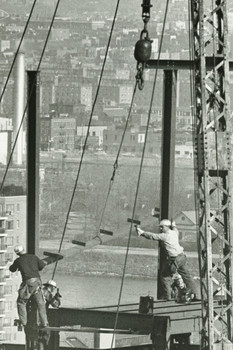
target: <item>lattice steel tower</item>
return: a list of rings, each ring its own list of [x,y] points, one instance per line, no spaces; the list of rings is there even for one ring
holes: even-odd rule
[[[194,108],[196,123],[196,153],[197,157],[196,168],[198,173],[196,187],[199,223],[198,243],[199,247],[200,273],[203,312],[202,317],[202,349],[232,349],[233,335],[232,311],[233,313],[232,302],[233,265],[232,256],[233,227],[232,195],[233,183],[231,150],[232,146],[232,117],[230,109],[229,86],[229,71],[231,66],[228,55],[227,1],[221,0],[191,0],[191,10],[194,47],[193,53],[194,67],[194,97],[195,103]]]

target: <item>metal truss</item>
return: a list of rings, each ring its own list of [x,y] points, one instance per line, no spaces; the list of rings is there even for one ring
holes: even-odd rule
[[[191,11],[193,35],[194,84],[196,131],[196,169],[198,173],[196,187],[199,222],[198,244],[199,252],[200,276],[202,299],[202,344],[201,349],[218,349],[218,345],[223,349],[228,349],[233,340],[232,335],[233,327],[232,288],[233,278],[232,263],[233,218],[232,205],[232,192],[233,184],[231,151],[232,129],[232,118],[229,108],[229,65],[227,41],[228,36],[227,15],[226,1],[222,0],[191,0]],[[218,297],[219,303],[214,301]]]

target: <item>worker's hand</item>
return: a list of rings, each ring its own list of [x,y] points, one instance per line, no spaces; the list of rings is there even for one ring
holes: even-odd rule
[[[136,225],[136,230],[138,237],[141,236],[144,232],[140,227]]]
[[[175,221],[171,221],[171,226],[172,230],[174,228],[176,228],[176,224]]]

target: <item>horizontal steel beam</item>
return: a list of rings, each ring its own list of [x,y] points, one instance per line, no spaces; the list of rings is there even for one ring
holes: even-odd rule
[[[194,69],[194,61],[192,60],[181,60],[163,59],[159,60],[153,59],[147,61],[146,66],[147,69],[152,69],[173,70],[187,70]],[[218,56],[212,57],[208,57],[207,55],[206,60],[206,66],[207,70],[210,70],[223,60],[223,58]],[[229,70],[232,71],[233,69],[233,61],[229,61]]]
[[[59,309],[49,309],[48,312],[49,322],[50,326],[60,327],[65,326],[70,326],[79,325],[83,327],[90,327],[99,328],[114,329],[115,325],[116,316],[116,312],[108,311],[89,310],[76,308],[77,309],[67,308],[61,308]],[[152,313],[150,315],[131,313],[119,313],[117,325],[117,329],[139,331],[140,329],[140,334],[147,334],[152,331],[153,317]],[[157,319],[162,322],[165,316],[158,316]]]
[[[189,344],[172,344],[171,346],[171,350],[200,350],[200,346],[199,345]],[[140,345],[128,346],[123,348],[121,347],[119,348],[115,347],[114,350],[123,350],[121,349],[130,350],[153,350],[153,345],[151,344],[142,344],[144,345]],[[2,344],[3,349],[6,350],[25,350],[25,345],[21,344]],[[67,347],[59,347],[59,350],[64,350],[71,349],[71,348]],[[74,348],[72,347],[72,349],[73,350],[83,350],[79,348]],[[97,350],[94,348],[88,348],[88,350]]]
[[[73,327],[52,327],[48,326],[44,328],[42,328],[42,330],[46,330],[54,332],[67,332],[84,333],[111,334],[114,332],[110,329],[105,329],[91,328],[79,327],[81,328]],[[139,332],[135,332],[129,329],[130,330],[115,330],[115,334],[133,335],[137,335],[138,333]]]
[[[83,327],[114,329],[116,317],[116,312],[85,309],[59,308],[61,309],[48,309],[50,327],[59,327],[79,325]],[[149,334],[155,329],[161,329],[161,326],[165,323],[168,318],[170,319],[169,313],[161,315],[143,314],[135,313],[121,312],[118,314],[117,327],[118,330],[130,330],[139,334]],[[199,330],[200,312],[200,308],[196,312],[193,310],[189,313],[183,309],[183,313],[179,317],[175,312],[173,315],[174,319],[171,319],[171,334],[180,334],[190,332],[195,332]]]

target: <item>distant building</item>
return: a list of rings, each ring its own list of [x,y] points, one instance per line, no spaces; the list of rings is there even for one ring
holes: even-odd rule
[[[89,130],[89,134],[87,144],[88,147],[93,147],[94,149],[103,147],[103,134],[105,129],[106,131],[107,127],[108,126],[100,125],[91,125]],[[82,149],[87,133],[88,126],[77,126],[77,136],[76,140],[77,140],[76,144],[76,148]]]
[[[49,79],[42,79],[40,85],[40,100],[39,98],[40,104],[40,112],[43,113],[48,113],[50,104],[55,102],[55,86],[54,82]]]
[[[81,104],[85,105],[86,107],[86,111],[91,110],[92,104],[92,85],[88,84],[90,85],[82,85],[81,88],[80,100]]]
[[[175,157],[178,158],[184,158],[193,159],[194,150],[193,149],[193,145],[191,144],[192,145],[186,144],[188,145],[176,145],[175,148]]]
[[[119,88],[119,103],[120,105],[125,104],[130,105],[131,99],[132,101],[133,90],[133,86],[131,85],[122,84]]]
[[[122,152],[124,153],[141,154],[145,140],[145,128],[132,127],[130,130],[127,130],[124,136],[124,141],[122,147]],[[124,128],[124,124],[120,124],[117,126],[111,127],[104,131],[103,147],[104,151],[111,153],[117,153],[122,139]],[[147,149],[146,156],[152,156],[150,155],[160,154],[161,150],[161,132],[158,133],[153,131],[149,131],[148,135],[147,144]]]
[[[50,149],[51,147],[52,140],[51,139],[51,115],[47,114],[48,115],[41,116],[40,121],[40,147],[41,151],[46,151]]]
[[[12,119],[8,118],[1,118],[0,116],[0,150],[1,148],[0,157],[0,163],[5,164],[6,166],[7,163],[11,148],[12,136]]]
[[[1,196],[0,199],[0,341],[4,341],[8,343],[14,343],[18,344],[26,342],[24,332],[18,332],[17,328],[14,324],[14,319],[18,319],[16,304],[17,294],[18,289],[21,282],[21,277],[20,273],[14,273],[14,277],[9,270],[9,266],[16,257],[14,253],[14,246],[18,244],[26,245],[26,195],[20,195],[18,196]]]
[[[181,212],[177,214],[174,218],[180,234],[180,238],[182,241],[191,242],[196,242],[197,230],[196,212],[194,211],[181,211]]]
[[[0,51],[3,52],[7,49],[10,49],[10,40],[1,40],[0,43]]]
[[[121,122],[127,118],[127,110],[125,108],[119,107],[106,107],[105,109],[104,107],[104,112],[109,119],[109,120],[113,125],[113,123],[117,123]]]
[[[61,116],[57,118],[53,118],[51,121],[51,141],[52,139],[51,147],[55,149],[56,150],[74,150],[76,131],[76,119],[72,117],[66,116],[63,117],[61,114]]]
[[[70,36],[70,32],[69,28],[58,28],[54,27],[56,28],[52,28],[51,37],[51,39],[56,41],[61,40],[61,41],[69,38]]]

